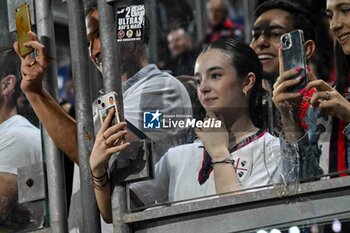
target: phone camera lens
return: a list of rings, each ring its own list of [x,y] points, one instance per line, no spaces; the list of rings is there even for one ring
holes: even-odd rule
[[[105,105],[103,102],[101,105],[104,109]]]
[[[288,35],[286,35],[282,37],[282,47],[285,48],[289,48],[291,44],[290,40],[290,36]]]
[[[285,44],[287,40],[286,36],[282,38],[283,45],[284,44]]]
[[[101,100],[99,98],[97,102],[99,103],[97,104],[101,104]]]
[[[290,41],[288,40],[287,39],[285,43],[288,48],[290,45]]]

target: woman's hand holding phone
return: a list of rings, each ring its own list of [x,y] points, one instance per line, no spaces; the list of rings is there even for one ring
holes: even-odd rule
[[[126,122],[121,122],[111,126],[111,122],[114,117],[115,111],[114,109],[111,109],[108,114],[103,123],[102,126],[96,136],[95,142],[90,158],[90,164],[92,171],[95,176],[98,176],[103,174],[105,170],[104,169],[108,166],[108,162],[111,157],[113,153],[117,153],[123,150],[131,144],[123,139],[127,132],[126,129]]]
[[[289,111],[290,113],[291,108],[297,109],[299,106],[302,99],[302,94],[299,92],[289,92],[290,88],[299,84],[301,80],[296,78],[299,72],[299,67],[285,71],[283,60],[282,50],[280,47],[278,51],[279,61],[279,76],[273,86],[273,101],[277,108],[278,108],[282,115],[289,116]]]
[[[303,130],[300,123],[299,114],[298,116],[300,106],[303,96],[301,92],[291,92],[290,89],[292,87],[299,84],[301,80],[296,78],[299,72],[298,68],[291,69],[286,71],[285,70],[283,63],[282,49],[279,47],[279,69],[280,75],[277,79],[273,87],[273,101],[276,106],[281,114],[281,119],[283,126],[283,130],[285,134],[287,142],[294,142],[300,139],[304,134]]]

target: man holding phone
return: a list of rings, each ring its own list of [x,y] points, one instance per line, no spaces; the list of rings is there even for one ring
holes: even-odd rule
[[[254,14],[255,20],[252,32],[252,39],[250,45],[257,54],[263,66],[264,75],[263,80],[263,86],[267,93],[265,97],[267,107],[268,129],[279,136],[283,132],[287,142],[292,143],[297,143],[299,150],[303,152],[301,156],[299,177],[302,179],[311,178],[322,173],[318,166],[318,161],[314,157],[311,150],[310,144],[301,123],[299,115],[299,111],[302,99],[302,95],[298,93],[292,93],[297,97],[290,101],[276,101],[276,98],[282,95],[278,94],[281,89],[280,80],[276,80],[284,69],[279,70],[282,66],[280,37],[284,34],[299,29],[303,31],[305,41],[304,46],[305,50],[305,54],[307,61],[314,54],[316,37],[315,24],[312,14],[296,3],[284,0],[270,0],[258,6]],[[291,79],[297,77],[298,71],[292,69],[289,73]],[[272,93],[274,97],[274,102],[272,102]],[[292,82],[299,82],[295,80],[289,80]]]
[[[305,44],[304,43],[306,59],[309,59],[313,54],[315,50],[315,46],[316,32],[314,28],[314,22],[312,19],[312,15],[301,6],[295,3],[284,0],[270,0],[260,5],[256,10],[254,15],[256,19],[252,31],[252,39],[250,45],[257,54],[263,66],[264,75],[263,86],[267,93],[266,101],[270,102],[268,111],[274,110],[274,106],[272,103],[272,97],[273,87],[279,74],[279,67],[280,63],[279,58],[280,39],[283,34],[299,29],[304,32]],[[275,111],[272,113],[268,114],[270,119],[279,118],[279,114],[276,115]],[[272,130],[279,134],[281,130],[280,125],[277,124]],[[294,117],[295,122],[299,122],[299,117],[296,113]],[[289,114],[281,114],[285,115],[289,116]]]
[[[316,37],[315,24],[312,15],[301,6],[286,0],[270,0],[258,6],[254,14],[255,20],[252,32],[252,38],[249,46],[254,49],[263,65],[264,76],[263,85],[266,90],[272,93],[273,85],[279,75],[279,69],[278,50],[280,47],[280,39],[283,34],[299,29],[303,31],[305,42],[305,51],[307,61],[314,54]]]
[[[19,51],[21,56],[24,56],[32,52],[33,52],[33,48],[24,46],[23,43],[24,43],[30,40],[29,36],[27,35],[28,31],[31,31],[31,21],[29,9],[29,3],[25,3],[16,8],[15,18],[16,16],[16,26],[19,44]]]

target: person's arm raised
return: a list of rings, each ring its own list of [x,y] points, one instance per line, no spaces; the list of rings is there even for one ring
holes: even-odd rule
[[[216,129],[208,128],[197,128],[195,131],[197,135],[202,142],[206,150],[211,157],[214,173],[216,193],[220,194],[240,190],[241,188],[236,172],[232,164],[229,149],[229,136],[227,130],[224,125],[224,121],[221,121],[221,128]],[[207,118],[213,118],[219,120],[213,112],[207,111]]]
[[[302,138],[305,133],[301,125],[298,113],[299,111],[300,104],[302,100],[302,95],[299,93],[288,92],[288,88],[292,87],[298,84],[301,81],[293,78],[298,74],[299,68],[289,70],[285,72],[283,65],[282,51],[279,47],[279,71],[280,75],[276,81],[274,85],[273,96],[273,101],[276,106],[281,114],[281,119],[286,141],[292,143],[296,142]]]
[[[70,159],[77,163],[78,163],[78,147],[76,133],[76,123],[74,119],[69,116],[47,91],[43,89],[42,81],[48,64],[44,45],[41,44],[36,34],[30,31],[29,34],[31,41],[23,44],[26,46],[34,48],[37,52],[35,59],[29,55],[22,57],[19,54],[18,42],[15,42],[14,49],[21,59],[21,71],[22,75],[21,88],[25,94],[39,119],[58,148],[62,150]]]
[[[106,223],[112,223],[111,191],[111,189],[109,180],[108,175],[108,163],[113,153],[117,153],[121,151],[130,145],[130,143],[123,140],[127,132],[126,129],[126,123],[122,122],[112,126],[110,126],[115,111],[113,108],[108,114],[98,133],[97,133],[95,142],[90,158],[90,164],[96,200],[101,214],[103,218]]]

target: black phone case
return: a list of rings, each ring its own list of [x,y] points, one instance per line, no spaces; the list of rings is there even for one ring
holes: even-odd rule
[[[283,34],[281,37],[281,42],[283,58],[284,70],[285,71],[292,69],[300,68],[298,75],[294,78],[301,78],[300,83],[288,89],[291,92],[297,92],[304,88],[307,84],[308,80],[306,74],[306,62],[304,46],[304,41],[303,32],[300,30],[296,30],[289,33]]]

